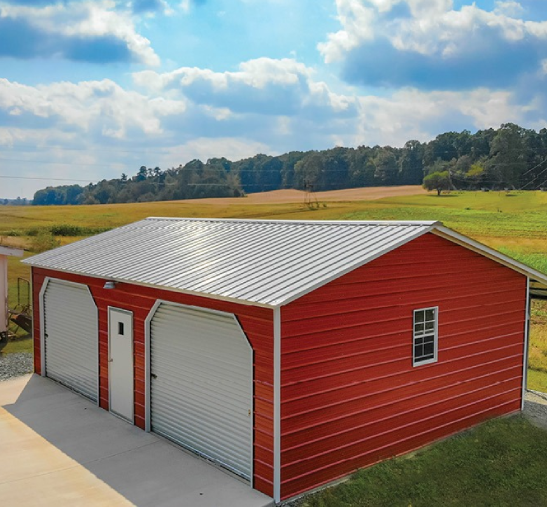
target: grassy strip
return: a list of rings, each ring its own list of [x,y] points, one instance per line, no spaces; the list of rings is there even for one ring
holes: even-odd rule
[[[19,353],[33,353],[33,340],[28,337],[24,337],[26,338],[10,339],[3,347],[0,347],[0,351],[2,354]]]
[[[528,380],[527,387],[536,391],[547,392],[547,301],[543,301],[533,300],[531,310],[530,344],[529,347],[529,361]]]
[[[48,233],[54,236],[71,237],[81,237],[94,235],[111,230],[111,227],[89,227],[70,224],[53,224],[55,225],[40,227],[31,227],[27,229],[11,229],[4,232],[4,235],[10,237],[20,237],[25,236],[34,237],[44,233]]]
[[[440,221],[445,225],[458,231],[473,236],[482,236],[515,237],[522,236],[543,239],[547,238],[547,212],[520,212],[502,213],[493,211],[438,207],[430,207],[410,206],[408,207],[395,207],[379,209],[362,210],[347,214],[344,218],[350,220],[433,220]]]
[[[528,389],[545,393],[547,393],[547,373],[529,368],[527,378],[527,385]]]
[[[347,482],[306,498],[300,505],[304,507],[407,507],[455,506],[508,507],[547,505],[547,481],[544,474],[547,469],[547,431],[534,427],[521,416],[514,416],[490,421],[474,429],[441,442],[412,455],[394,459],[358,472]]]

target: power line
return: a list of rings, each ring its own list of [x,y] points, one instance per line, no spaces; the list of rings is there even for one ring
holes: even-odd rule
[[[530,169],[521,175],[521,176],[525,176],[538,167],[547,161],[547,157],[546,157],[539,163],[535,166]]]
[[[542,174],[546,172],[547,172],[547,167],[544,169],[539,173],[531,180],[526,184],[521,187],[520,190],[522,190],[532,183]]]

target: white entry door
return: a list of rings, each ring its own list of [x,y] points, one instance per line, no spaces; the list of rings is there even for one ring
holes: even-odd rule
[[[133,375],[133,316],[132,312],[110,307],[109,312],[109,406],[111,412],[133,423],[134,380]]]

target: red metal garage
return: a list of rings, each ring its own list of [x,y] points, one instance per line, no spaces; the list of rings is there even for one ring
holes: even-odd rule
[[[471,426],[487,418],[521,410],[525,382],[529,283],[547,284],[546,276],[433,222],[305,222],[150,218],[31,258],[35,320],[35,370],[93,398],[78,386],[98,384],[98,405],[144,429],[154,431],[222,465],[250,482],[251,486],[281,501],[346,475],[356,469],[408,451]],[[83,380],[72,364],[94,362]]]

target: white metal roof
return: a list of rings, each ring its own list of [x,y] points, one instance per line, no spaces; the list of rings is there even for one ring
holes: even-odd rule
[[[149,218],[32,257],[26,261],[30,265],[125,282],[132,282],[226,299],[270,306],[280,305],[430,230],[436,222],[318,222],[200,219]]]
[[[152,217],[37,255],[23,262],[40,267],[112,280],[152,286],[249,304],[273,307],[285,304],[322,285],[430,231],[461,243],[462,236],[450,237],[451,232],[438,222],[421,222],[281,221],[215,219],[159,218]],[[499,254],[502,263],[530,269]],[[477,244],[481,253],[495,257],[497,252]]]

